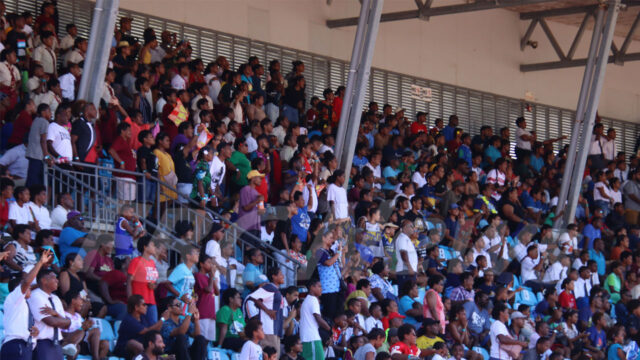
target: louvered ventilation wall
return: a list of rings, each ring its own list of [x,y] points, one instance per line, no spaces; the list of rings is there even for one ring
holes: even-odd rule
[[[522,100],[459,87],[379,69],[372,68],[364,106],[370,101],[377,101],[381,108],[384,103],[406,108],[408,117],[412,118],[417,111],[428,111],[430,127],[435,118],[445,118],[445,125],[450,114],[459,114],[460,126],[474,134],[478,133],[480,126],[485,124],[493,127],[495,132],[506,126],[511,127],[512,147],[515,146],[515,118],[524,115],[530,129],[537,131],[541,139],[555,138],[564,135],[570,135],[574,111],[538,104],[531,104],[531,111],[526,111]],[[207,29],[121,9],[119,16],[134,17],[132,35],[141,38],[145,27],[153,27],[158,32],[168,30],[191,42],[194,58],[201,57],[206,63],[221,55],[227,57],[234,69],[255,54],[267,68],[269,60],[277,59],[281,62],[283,74],[289,73],[293,60],[304,60],[307,85],[307,101],[314,95],[321,97],[323,88],[330,87],[335,90],[339,85],[346,85],[349,64],[344,61]],[[58,0],[60,35],[65,35],[64,26],[71,21],[77,25],[81,36],[88,36],[94,4],[85,0]],[[617,147],[628,154],[632,153],[640,128],[640,124],[611,119],[603,119],[606,128],[613,127],[617,129]],[[42,0],[5,0],[7,12],[28,11],[38,15]],[[432,88],[432,103],[419,102],[410,98],[412,84]]]

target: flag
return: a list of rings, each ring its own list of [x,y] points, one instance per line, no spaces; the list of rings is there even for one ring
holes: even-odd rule
[[[185,108],[180,100],[178,99],[175,107],[171,113],[169,114],[168,118],[173,121],[177,128],[180,124],[188,119],[188,112]]]
[[[213,137],[213,135],[209,132],[207,128],[205,126],[204,130],[199,133],[196,144],[198,149],[200,149],[207,145],[209,142]]]

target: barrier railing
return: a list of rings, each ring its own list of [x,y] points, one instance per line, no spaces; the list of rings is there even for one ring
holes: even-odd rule
[[[74,199],[77,210],[81,212],[88,221],[88,230],[96,232],[112,232],[122,206],[126,204],[134,206],[141,222],[145,228],[170,241],[169,248],[175,248],[175,244],[186,244],[186,241],[176,236],[174,230],[177,221],[188,221],[194,226],[194,234],[193,245],[199,246],[207,240],[206,236],[214,223],[221,223],[226,229],[224,243],[230,242],[236,245],[236,256],[240,262],[247,248],[257,247],[261,249],[267,264],[276,264],[293,276],[293,283],[297,282],[297,274],[300,263],[282,251],[263,241],[252,233],[244,230],[211,209],[202,209],[199,203],[188,197],[181,196],[176,188],[153,176],[147,179],[143,173],[78,162],[71,162],[47,167],[45,173],[45,182],[51,188],[49,203],[56,204],[55,197],[62,192],[69,192]]]

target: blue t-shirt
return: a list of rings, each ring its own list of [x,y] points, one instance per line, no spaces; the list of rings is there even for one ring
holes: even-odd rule
[[[243,274],[243,283],[252,282],[254,287],[255,288],[261,284],[267,281],[267,277],[262,272],[259,267],[252,263],[248,263],[245,267]],[[246,287],[243,295],[245,296],[249,294],[252,290]]]
[[[358,167],[356,168],[360,169],[368,163],[368,159],[365,157],[360,157],[356,155],[353,158],[352,162],[353,166]]]
[[[544,160],[533,155],[533,156],[530,157],[530,166],[538,173],[539,173],[544,165]]]
[[[585,248],[590,250],[593,249],[593,244],[595,239],[597,238],[601,238],[601,233],[600,229],[596,229],[592,224],[589,224],[584,227],[583,232],[584,236],[589,238]]]
[[[124,226],[129,221],[123,217],[119,217],[115,225],[115,239],[114,243],[115,251],[116,255],[131,255],[134,249],[133,246],[133,236],[126,230]]]
[[[604,331],[605,330],[602,330],[598,331],[594,325],[587,330],[589,340],[591,341],[591,345],[601,350],[606,348],[606,335]]]
[[[173,347],[175,342],[176,337],[170,335],[173,330],[178,327],[184,322],[185,318],[184,316],[180,316],[178,325],[171,319],[165,320],[162,325],[161,331],[161,335],[165,344],[165,352],[169,353],[174,351]],[[186,334],[188,336],[192,335],[195,327],[193,322],[191,322],[188,327]]]
[[[485,163],[487,164],[489,163],[485,160],[490,158],[491,162],[495,162],[496,160],[502,156],[500,151],[492,145],[490,145],[484,150]]]
[[[315,255],[317,260],[317,267],[320,280],[322,287],[322,292],[323,294],[340,292],[340,269],[337,261],[330,267],[323,264],[334,255],[334,253],[323,248],[317,249]]]
[[[618,360],[622,359],[618,356],[618,349],[623,349],[623,347],[619,344],[612,344],[609,348],[608,352],[607,353],[607,359],[610,360]]]
[[[292,232],[293,234],[297,235],[300,240],[304,243],[307,239],[308,230],[310,225],[310,218],[308,214],[308,211],[306,206],[298,209],[298,213],[291,218]]]
[[[141,316],[139,321],[134,318],[128,313],[123,319],[118,331],[118,338],[114,349],[114,353],[122,357],[126,356],[126,345],[129,340],[135,340],[141,343],[143,342],[142,336],[140,332],[151,325],[148,322],[146,316]]]
[[[465,144],[462,144],[458,149],[458,157],[466,161],[469,167],[472,167],[472,152],[470,148]]]
[[[603,253],[602,252],[598,252],[592,249],[589,250],[589,255],[590,259],[595,261],[597,264],[597,271],[600,276],[604,276],[605,275],[606,267],[606,261]]]
[[[87,233],[78,230],[67,225],[61,232],[58,241],[58,243],[61,255],[60,258],[65,259],[68,254],[73,253],[78,253],[83,259],[86,255],[86,251],[80,247],[72,246],[72,245],[76,240],[83,237],[87,235]]]
[[[446,142],[453,140],[455,133],[455,127],[453,127],[449,125],[447,125],[442,131],[443,134],[445,138]]]
[[[446,227],[449,231],[449,235],[453,238],[455,238],[457,234],[458,226],[458,222],[457,220],[453,220],[448,215],[445,220],[445,225]]]
[[[179,293],[178,298],[182,297],[186,292],[190,297],[193,292],[194,287],[195,283],[195,279],[191,270],[183,263],[182,263],[176,267],[170,275],[168,279]]]
[[[463,304],[468,321],[468,326],[471,333],[476,334],[480,334],[485,330],[489,330],[491,325],[490,317],[488,311],[484,309],[480,310],[473,301],[469,301]]]
[[[399,313],[402,315],[407,317],[402,321],[415,327],[419,327],[417,326],[421,324],[412,317],[407,315],[406,313],[407,311],[412,309],[415,302],[416,301],[407,295],[404,295],[400,300],[398,305],[399,307]]]
[[[383,176],[385,179],[385,183],[382,187],[383,190],[394,190],[396,186],[387,179],[392,178],[396,178],[399,173],[401,173],[402,172],[398,169],[394,169],[390,166],[388,166],[384,168],[383,172]]]

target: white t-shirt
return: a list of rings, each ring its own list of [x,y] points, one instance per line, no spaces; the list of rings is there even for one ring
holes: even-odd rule
[[[611,196],[609,187],[603,182],[597,182],[594,187],[593,193],[594,201],[598,201],[600,200],[605,201],[609,201],[609,200],[603,197],[598,189],[601,188],[603,189],[605,194],[609,196]]]
[[[370,168],[372,170],[374,178],[382,178],[382,172],[381,167],[382,166],[378,165],[374,167],[371,163],[368,162],[365,166]],[[373,188],[377,189],[381,189],[381,184],[375,183],[373,184]]]
[[[525,150],[531,150],[531,143],[522,139],[521,138],[522,135],[529,136],[531,136],[531,133],[525,129],[519,128],[519,126],[516,130],[516,148],[519,148]]]
[[[416,185],[417,190],[418,189],[423,187],[427,182],[424,176],[418,171],[416,171],[412,176],[412,183],[413,181]]]
[[[365,321],[365,329],[367,333],[371,331],[371,330],[375,328],[384,329],[381,320],[376,319],[372,316],[369,316]]]
[[[58,205],[52,210],[51,215],[51,226],[50,224],[51,229],[61,230],[63,225],[67,220],[67,216],[69,211],[62,206]]]
[[[483,250],[487,252],[492,247],[497,245],[499,246],[500,245],[502,240],[500,236],[501,235],[496,234],[493,238],[489,238],[485,235],[481,236],[485,243],[485,246]],[[504,259],[509,259],[508,254],[508,243],[505,242],[505,243],[501,256]],[[498,248],[492,252],[496,254],[501,255],[497,253],[501,250]]]
[[[185,90],[186,88],[186,81],[181,75],[177,74],[172,78],[171,83],[171,87],[177,90]]]
[[[620,190],[616,191],[615,191],[612,189],[610,189],[609,192],[609,196],[613,199],[613,203],[622,203],[622,194]]]
[[[73,159],[73,153],[71,141],[70,134],[68,130],[62,126],[54,122],[49,124],[47,132],[47,141],[52,141],[52,145],[54,150],[61,156],[69,159]]]
[[[490,334],[491,344],[490,353],[490,357],[503,360],[510,360],[512,359],[505,350],[500,349],[500,344],[498,339],[498,335],[502,335],[509,336],[508,330],[504,323],[500,321],[494,321],[490,328]]]
[[[330,184],[328,188],[327,199],[328,202],[334,201],[334,219],[343,219],[349,217],[348,210],[348,203],[347,194],[345,189],[334,184]]]
[[[312,189],[310,192],[307,186],[306,185],[303,189],[303,197],[305,202],[305,206],[307,206],[308,211],[314,213],[317,211],[318,203],[317,193],[316,191],[315,184],[312,180],[307,183],[312,185]],[[309,202],[309,197],[311,195],[312,202],[312,206],[309,210],[308,206]]]
[[[400,233],[397,238],[395,247],[397,256],[396,272],[405,271],[409,271],[400,254],[402,250],[407,252],[409,264],[410,264],[413,271],[417,271],[418,259],[417,253],[415,247],[412,242],[410,238],[404,233]]]
[[[205,252],[207,256],[217,259],[221,257],[221,250],[220,246],[218,242],[214,240],[209,240],[206,244]]]
[[[6,311],[3,318],[4,330],[4,343],[16,339],[21,339],[26,341],[30,335],[28,327],[28,305],[25,296],[22,292],[21,286],[17,286],[5,299],[4,306],[12,311]]]
[[[480,251],[479,251],[474,247],[473,249],[472,247],[473,259],[473,265],[476,266],[477,266],[476,259],[478,256],[482,255],[486,258],[487,262],[487,268],[492,268],[492,266],[491,257],[489,253],[484,250]]]
[[[319,326],[315,318],[314,314],[321,314],[320,309],[319,300],[314,296],[308,295],[303,302],[300,312],[300,337],[302,342],[322,341],[318,331]]]
[[[537,265],[533,259],[531,257],[527,256],[522,260],[521,265],[521,274],[522,282],[525,283],[529,280],[536,280],[537,277],[535,271],[533,270],[536,265]]]
[[[565,277],[568,269],[562,265],[559,261],[554,262],[545,272],[543,279],[544,282],[548,282],[559,281],[564,277]]]
[[[18,224],[28,224],[32,219],[29,209],[27,204],[23,204],[23,206],[19,206],[17,202],[10,203],[8,219],[13,220]]]
[[[245,360],[263,360],[263,352],[261,346],[257,344],[252,341],[247,341],[243,346],[240,354],[238,358]]]
[[[275,232],[274,230],[270,235],[267,231],[265,226],[261,226],[261,234],[260,239],[264,242],[270,244],[272,244],[274,238]]]
[[[558,242],[561,246],[565,254],[569,255],[573,253],[577,248],[578,250],[578,241],[576,237],[571,238],[568,232],[564,232],[559,238]]]
[[[40,229],[47,230],[51,228],[51,218],[48,209],[44,206],[39,206],[32,202],[27,203],[27,205],[31,210],[35,216],[35,218],[38,222]]]

